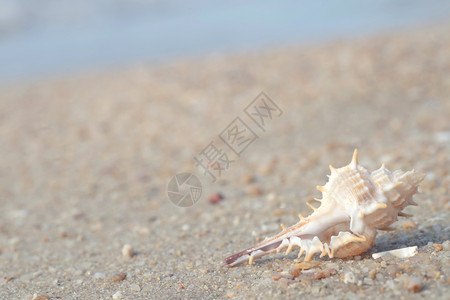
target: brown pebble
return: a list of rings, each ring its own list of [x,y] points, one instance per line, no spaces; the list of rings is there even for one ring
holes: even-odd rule
[[[303,271],[299,268],[296,268],[294,267],[289,269],[289,274],[295,277],[298,277],[302,272]]]
[[[442,251],[443,249],[443,245],[441,244],[433,244],[433,248],[434,247],[436,251]]]
[[[440,278],[441,273],[439,271],[437,272],[436,273],[434,277],[435,280],[436,278],[436,280]]]
[[[303,270],[307,270],[317,266],[320,265],[320,262],[315,261],[311,261],[309,262],[302,262],[294,265],[294,269],[295,268]]]
[[[227,294],[227,298],[233,298],[235,294],[232,292],[228,293]]]
[[[223,195],[220,193],[215,193],[213,194],[208,198],[208,202],[211,204],[216,204],[220,202],[224,199]]]
[[[376,277],[377,271],[374,269],[373,269],[369,272],[368,277],[368,278],[373,279],[377,278]]]
[[[252,175],[248,174],[246,174],[241,177],[241,182],[244,184],[249,184],[254,182],[255,180],[255,179]]]
[[[412,270],[412,268],[410,264],[403,264],[399,267],[404,270],[406,270],[404,271],[410,273]]]
[[[273,280],[276,281],[277,281],[282,278],[282,275],[278,274],[274,274],[272,277]]]
[[[255,186],[251,186],[247,189],[247,193],[252,196],[258,196],[262,194],[262,190],[259,188]]]
[[[312,283],[312,281],[310,277],[304,276],[306,277],[302,277],[301,279],[301,283],[305,285],[311,285]]]
[[[65,238],[69,237],[69,234],[66,232],[60,232],[59,235],[60,238]]]
[[[407,285],[407,289],[412,291],[415,293],[419,292],[422,288],[423,287],[423,283],[422,278],[418,277],[413,277],[415,278],[410,279]]]
[[[311,277],[312,280],[318,280],[329,277],[338,273],[337,272],[335,269],[331,268],[318,272],[313,273],[313,275]]]
[[[398,266],[396,265],[389,265],[386,269],[385,271],[387,276],[389,276],[391,278],[396,278],[396,274],[399,273],[400,270]]]
[[[279,217],[283,215],[284,214],[284,210],[282,209],[276,209],[273,211],[273,215],[276,217]]]
[[[413,221],[409,220],[408,221],[404,221],[402,224],[403,228],[406,230],[413,230],[418,228],[417,224]]]
[[[110,278],[111,280],[111,281],[115,282],[122,281],[126,278],[127,274],[122,272],[118,272],[120,273],[113,273]]]
[[[184,289],[184,286],[180,285],[179,284],[178,290]]]
[[[297,282],[291,279],[283,278],[282,277],[279,281],[279,284],[280,288],[287,288],[289,284]]]

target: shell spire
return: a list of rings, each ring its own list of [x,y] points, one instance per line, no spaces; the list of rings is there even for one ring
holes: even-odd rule
[[[330,165],[331,175],[326,185],[316,187],[322,194],[321,204],[318,209],[306,202],[314,211],[311,215],[306,218],[299,214],[299,222],[288,228],[281,224],[282,231],[278,234],[269,238],[254,246],[225,258],[225,264],[230,267],[246,261],[251,264],[255,259],[274,252],[278,253],[287,247],[286,255],[298,247],[299,249],[298,257],[305,255],[305,261],[311,260],[315,254],[319,253],[321,258],[327,254],[330,258],[337,257],[346,257],[358,255],[364,252],[372,246],[378,230],[392,230],[390,225],[396,221],[398,216],[407,217],[412,216],[401,212],[407,205],[417,205],[412,199],[425,175],[418,173],[413,170],[406,172],[399,170],[391,172],[385,168],[384,164],[378,169],[370,172],[358,164],[358,150],[355,148],[351,162],[347,166],[336,169]]]
[[[358,165],[358,151],[359,150],[355,149],[353,154],[351,164],[350,162],[350,167],[354,169],[356,169]]]

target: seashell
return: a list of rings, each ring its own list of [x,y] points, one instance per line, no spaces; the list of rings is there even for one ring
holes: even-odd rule
[[[226,265],[230,267],[246,261],[250,264],[256,259],[273,252],[277,253],[286,248],[286,255],[296,247],[300,247],[298,258],[305,254],[304,261],[310,261],[316,253],[320,253],[320,257],[327,255],[331,258],[336,257],[342,258],[359,255],[373,246],[377,230],[393,230],[388,226],[396,221],[398,216],[406,217],[411,216],[401,212],[407,205],[417,205],[412,199],[425,175],[420,174],[413,170],[405,172],[401,170],[391,172],[383,165],[377,170],[370,172],[358,163],[358,152],[355,148],[352,160],[349,165],[336,169],[330,166],[331,174],[326,185],[316,187],[322,194],[322,199],[314,199],[321,202],[320,208],[316,208],[307,203],[314,211],[311,215],[305,218],[299,214],[300,222],[288,228],[281,224],[282,232],[252,247],[230,256],[224,260]]]
[[[375,259],[391,254],[390,255],[400,258],[408,258],[414,256],[418,253],[418,246],[411,246],[413,247],[409,247],[391,250],[372,254],[372,257]]]

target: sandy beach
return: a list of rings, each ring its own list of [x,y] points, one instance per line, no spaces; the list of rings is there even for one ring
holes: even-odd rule
[[[450,292],[450,31],[450,25],[442,24],[419,29],[350,40],[341,40],[322,44],[225,55],[220,54],[157,66],[140,65],[128,68],[15,85],[0,89],[0,299],[267,299],[321,298],[326,299],[447,299]],[[417,170],[427,175],[414,199],[420,205],[404,209],[412,218],[402,218],[393,225],[394,231],[378,233],[375,247],[355,258],[314,258],[319,264],[307,272],[292,273],[292,267],[302,261],[294,253],[273,255],[231,268],[224,267],[224,258],[280,231],[280,223],[291,225],[297,222],[299,213],[311,214],[306,202],[321,195],[314,187],[327,183],[328,165],[341,167],[349,163],[355,147],[359,150],[361,164],[372,171],[384,163],[390,169]],[[194,173],[201,182],[201,197],[190,207],[177,207],[168,199],[167,188],[171,177],[182,172]],[[230,163],[214,178],[197,167],[195,159],[212,143],[227,153]],[[244,150],[231,151],[219,135],[238,119],[251,128],[254,138]],[[262,128],[246,114],[246,109],[262,91],[280,108]],[[409,258],[372,258],[372,253],[418,245],[418,254]]]

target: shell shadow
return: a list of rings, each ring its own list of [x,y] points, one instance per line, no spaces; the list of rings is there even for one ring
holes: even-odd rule
[[[376,246],[369,249],[373,252],[378,252],[387,251],[395,249],[414,246],[418,246],[420,248],[426,245],[430,242],[435,243],[442,243],[447,240],[450,234],[450,227],[444,228],[441,226],[430,226],[430,227],[405,231],[399,231],[387,232],[383,234],[378,234],[375,240]]]

